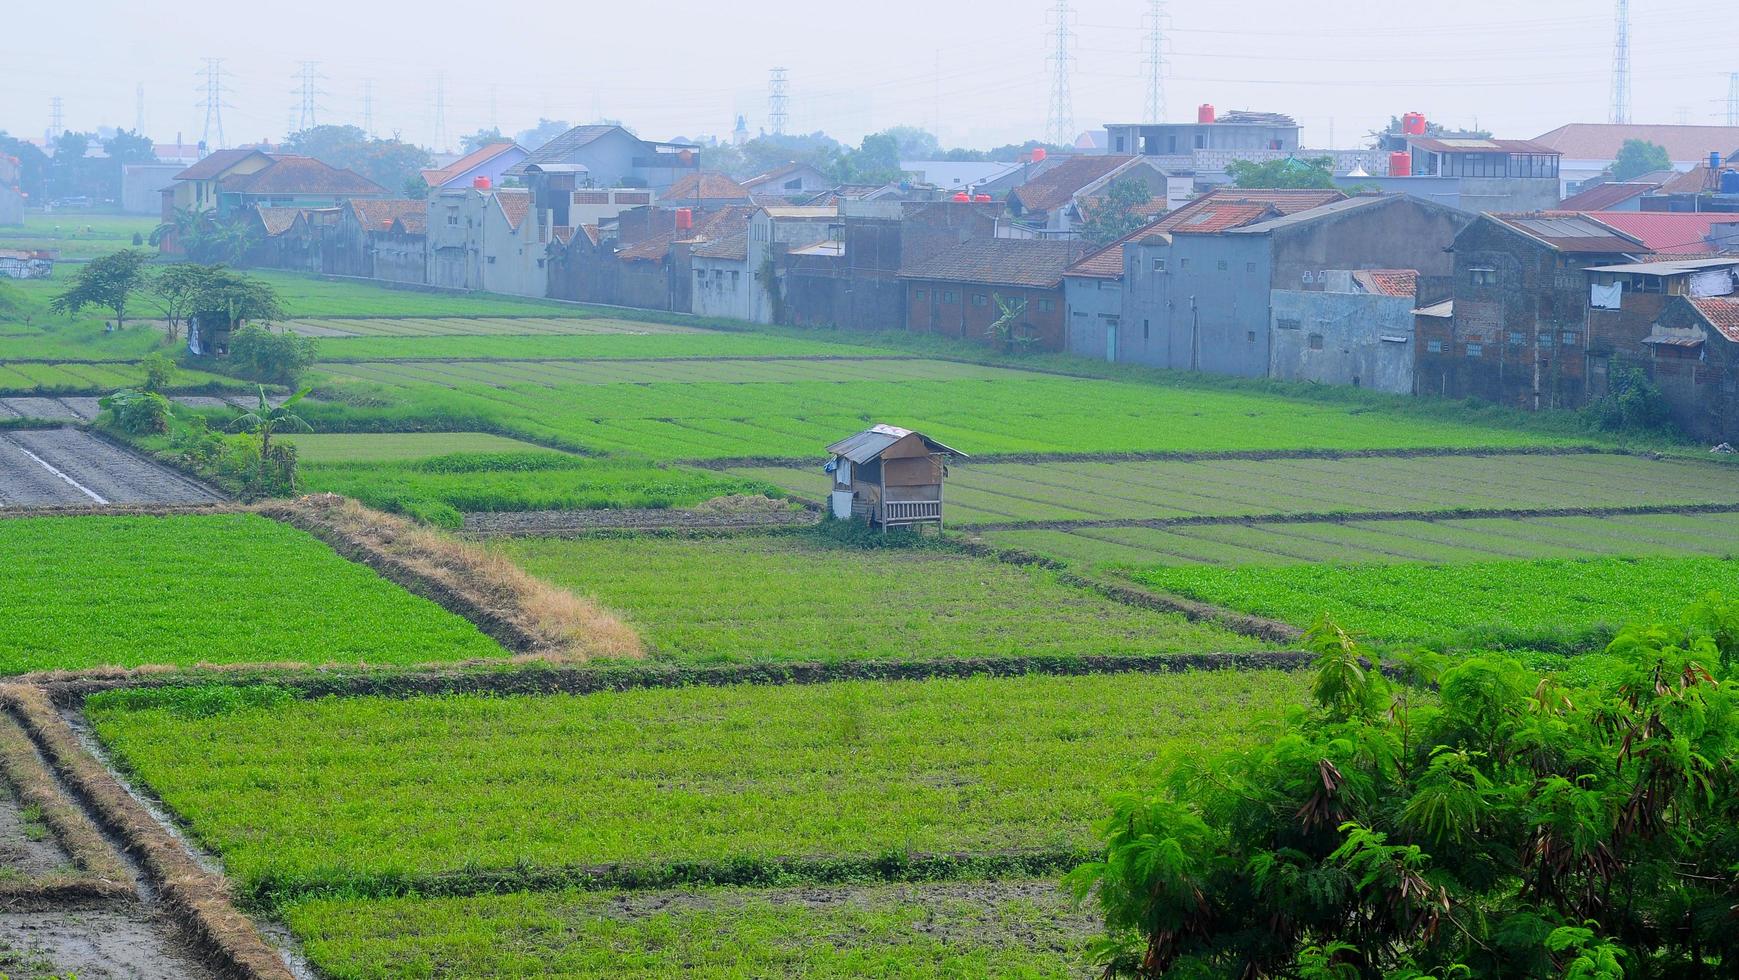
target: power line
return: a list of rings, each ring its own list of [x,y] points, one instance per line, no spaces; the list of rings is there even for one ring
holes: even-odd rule
[[[1630,71],[1629,0],[1617,0],[1610,117],[1610,122],[1617,124],[1626,124],[1630,122],[1630,108],[1631,96]]]
[[[299,87],[291,93],[299,95],[299,107],[296,111],[297,131],[305,131],[318,125],[317,112],[325,107],[318,105],[318,97],[329,93],[318,87],[317,82],[326,77],[318,72],[319,61],[302,61],[295,77],[299,82]]]
[[[1148,90],[1144,116],[1147,123],[1163,123],[1165,114],[1165,95],[1163,85],[1163,36],[1164,0],[1149,0],[1147,54]]]
[[[203,133],[201,141],[206,147],[221,149],[225,147],[221,109],[226,107],[234,108],[223,101],[223,96],[229,91],[223,83],[222,58],[208,58],[204,59],[205,63],[204,99],[195,106],[204,109],[206,113]],[[215,143],[211,140],[215,129]]]
[[[770,70],[768,106],[768,124],[773,135],[784,135],[789,121],[788,108],[789,99],[787,69],[780,67],[775,67]]]
[[[445,88],[445,71],[437,71],[436,76],[436,85],[433,150],[438,153],[446,153]]]
[[[50,122],[48,136],[50,140],[58,138],[64,131],[63,100],[61,96],[53,96],[50,100]]]
[[[1739,72],[1729,73],[1729,84],[1726,105],[1726,125],[1730,127],[1739,127]]]
[[[1069,76],[1071,53],[1071,12],[1068,0],[1057,0],[1051,12],[1053,20],[1053,46],[1050,56],[1053,72],[1053,81],[1047,125],[1048,140],[1055,145],[1068,145],[1075,138]]]
[[[374,138],[373,107],[373,79],[364,79],[363,108],[363,130],[370,138]]]

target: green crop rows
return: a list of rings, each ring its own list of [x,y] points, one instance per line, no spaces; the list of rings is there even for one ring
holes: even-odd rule
[[[283,322],[282,327],[312,336],[333,337],[422,338],[442,336],[586,336],[609,335],[678,335],[711,333],[699,327],[640,322],[590,316],[523,316],[333,317],[300,317]]]
[[[473,432],[444,432],[438,433],[324,434],[292,433],[275,437],[280,441],[294,445],[301,464],[393,462],[461,453],[495,453],[536,451],[538,447],[521,441],[487,433]]]
[[[619,863],[636,867],[685,860],[723,862],[799,857],[1085,849],[1109,795],[1141,786],[1166,759],[1225,748],[1257,736],[1303,698],[1307,677],[1271,671],[838,682],[777,687],[746,685],[520,697],[452,696],[391,699],[368,697],[289,701],[264,695],[212,705],[199,689],[118,691],[91,697],[86,713],[109,749],[223,858],[227,872],[245,892],[266,899],[328,889],[374,894],[442,872]]]
[[[1116,603],[1079,588],[1057,583],[1049,573],[927,549],[868,550],[828,543],[817,534],[807,533],[706,539],[532,539],[504,542],[496,546],[531,572],[628,614],[658,654],[688,661],[920,659],[960,656],[1052,655],[1131,655],[1252,649],[1257,641],[1213,626]]]
[[[268,269],[250,269],[247,274],[266,281],[275,289],[286,310],[299,317],[429,316],[434,317],[507,316],[525,315],[542,317],[585,316],[595,312],[571,305],[489,293],[427,292],[370,282],[324,280],[316,276]]]
[[[455,898],[313,899],[293,904],[284,913],[309,958],[327,975],[348,980],[411,976],[558,976],[579,980],[661,980],[678,976],[700,980],[742,980],[779,976],[831,980],[872,976],[939,980],[964,977],[1047,978],[1085,975],[1085,943],[1093,925],[1090,914],[1074,906],[1053,881],[790,890],[711,889],[691,892],[607,893],[573,891]]]
[[[767,360],[673,359],[634,360],[601,358],[588,361],[555,360],[510,362],[486,360],[429,361],[377,361],[324,365],[323,370],[328,377],[394,385],[485,386],[508,391],[478,390],[474,394],[491,401],[518,400],[535,391],[549,401],[587,405],[612,397],[605,392],[587,390],[570,395],[566,391],[537,392],[537,387],[560,389],[577,385],[622,387],[632,385],[686,386],[717,381],[734,385],[768,385],[801,383],[863,381],[899,382],[976,379],[1019,380],[1025,376],[999,368],[951,364],[946,362],[881,358],[854,360]]]
[[[1455,646],[1497,645],[1579,650],[1598,643],[1614,627],[1656,616],[1670,617],[1707,592],[1731,588],[1739,578],[1739,559],[1670,557],[1478,562],[1463,564],[1302,564],[1279,566],[1156,568],[1134,573],[1137,580],[1153,588],[1305,626],[1325,612],[1344,627],[1382,641],[1440,643]]]
[[[379,578],[368,568],[345,561],[312,536],[253,514],[212,516],[19,518],[0,521],[0,567],[11,570],[0,593],[0,673],[116,665],[266,662],[416,663],[503,655],[501,648],[466,621]]]
[[[848,357],[859,361],[877,356],[877,352],[863,348],[758,335],[715,332],[711,333],[596,333],[579,336],[502,336],[326,337],[319,341],[320,360],[329,363],[387,360],[696,358],[721,357]]]
[[[1311,562],[1379,563],[1483,561],[1561,557],[1702,555],[1717,557],[1739,556],[1739,513],[1626,515],[1615,517],[1559,517],[1420,520],[1201,526],[1168,528],[1125,527],[994,531],[983,535],[992,545],[1040,553],[1084,566],[1284,565]]]

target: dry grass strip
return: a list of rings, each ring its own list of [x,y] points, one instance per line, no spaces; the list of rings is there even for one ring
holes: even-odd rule
[[[118,837],[156,885],[161,901],[214,962],[230,975],[258,980],[295,980],[279,954],[263,939],[251,921],[236,910],[230,898],[228,881],[203,869],[167,829],[159,825],[140,802],[131,796],[104,765],[84,749],[43,690],[17,685],[2,685],[0,697],[62,779],[109,831]]]
[[[58,906],[134,898],[138,884],[119,855],[115,853],[90,818],[66,797],[52,773],[47,770],[33,742],[13,718],[0,712],[0,768],[21,805],[34,808],[78,869],[77,873],[57,872],[25,879],[0,882],[0,899],[9,907],[52,904]]]
[[[596,602],[555,587],[526,573],[503,556],[333,494],[316,494],[288,502],[271,502],[255,508],[263,515],[284,522],[318,537],[344,557],[370,566],[387,579],[466,618],[511,651],[542,660],[583,661],[599,657],[620,658],[645,656],[641,639],[630,626]]]

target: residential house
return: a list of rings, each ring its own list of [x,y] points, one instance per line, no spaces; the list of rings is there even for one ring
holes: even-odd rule
[[[1651,349],[1650,376],[1666,400],[1678,425],[1691,434],[1712,443],[1739,443],[1739,296],[1730,292],[1723,295],[1673,295],[1654,324],[1648,342]]]
[[[426,218],[428,206],[426,201],[409,199],[370,199],[348,201],[340,207],[337,223],[323,242],[321,271],[327,274],[417,282],[426,282]],[[400,219],[407,219],[412,223],[407,227]],[[413,237],[406,227],[417,229]],[[411,261],[407,253],[414,253],[416,259]],[[399,223],[399,231],[394,231],[395,223]]]
[[[1418,281],[1416,269],[1377,269],[1373,270],[1328,270],[1321,290],[1274,290],[1271,294],[1272,333],[1269,376],[1277,379],[1365,387],[1396,394],[1412,394],[1414,386],[1414,334]]]
[[[506,170],[524,161],[529,154],[522,146],[510,140],[503,140],[483,145],[442,167],[422,170],[422,176],[432,194],[445,190],[476,187],[486,190],[499,183]],[[479,180],[486,182],[479,186]]]
[[[1589,213],[1590,217],[1642,241],[1651,252],[1680,256],[1712,255],[1735,248],[1731,243],[1733,230],[1739,227],[1739,214],[1718,212],[1704,213],[1602,211]]]
[[[779,199],[788,204],[801,204],[821,193],[831,191],[838,183],[810,164],[792,162],[742,182],[743,189],[758,198]]]
[[[1605,375],[1613,350],[1589,348],[1587,269],[1629,262],[1651,251],[1643,241],[1591,216],[1573,213],[1483,214],[1454,237],[1451,299],[1448,308],[1430,307],[1416,319],[1416,393],[1456,398],[1474,397],[1519,408],[1581,407],[1593,392],[1605,391]]]
[[[259,148],[240,148],[215,151],[175,174],[171,185],[162,190],[162,221],[173,221],[175,211],[207,212],[218,209],[218,184],[224,178],[255,173],[271,165],[274,159]]]
[[[1272,203],[1222,201],[1163,225],[1164,231],[1126,243],[1124,315],[1118,359],[1164,367],[1252,377],[1266,377],[1272,371],[1275,292],[1326,289],[1329,270],[1413,269],[1422,277],[1447,277],[1452,267],[1446,248],[1472,217],[1408,195],[1363,195],[1281,215]]]
[[[829,239],[787,252],[781,266],[785,323],[874,331],[902,328],[905,323],[905,287],[899,277],[900,269],[967,240],[994,238],[999,205],[951,201],[853,200],[840,200],[837,230],[830,226]]]
[[[1547,145],[1531,141],[1464,137],[1438,137],[1400,134],[1388,137],[1389,145],[1405,147],[1390,152],[1388,166],[1371,174],[1338,176],[1335,183],[1344,187],[1373,187],[1385,193],[1403,193],[1473,214],[1485,211],[1528,211],[1554,208],[1561,197],[1558,151]]]
[[[225,216],[257,206],[314,208],[339,206],[352,199],[387,197],[386,189],[351,170],[333,167],[312,157],[283,155],[274,155],[266,165],[256,170],[241,171],[234,169],[215,180],[217,212]]]
[[[930,184],[947,193],[962,191],[973,193],[981,186],[1023,168],[1025,163],[1006,161],[943,161],[901,160],[900,165],[901,171],[915,181]]]
[[[1134,154],[1151,157],[1190,157],[1194,150],[1247,151],[1251,150],[1293,152],[1298,150],[1300,127],[1290,116],[1278,113],[1244,111],[1240,110],[1219,114],[1212,106],[1202,105],[1194,123],[1159,123],[1105,124],[1105,152],[1112,155]]]
[[[546,174],[563,170],[576,176],[575,188],[639,187],[662,191],[698,167],[698,158],[692,146],[643,140],[617,125],[600,124],[575,127],[551,140],[502,172],[504,178],[523,178],[532,166],[539,165]]]
[[[1245,190],[1221,188],[1209,192],[1168,213],[1112,243],[1089,253],[1066,271],[1064,280],[1068,351],[1095,359],[1118,360],[1121,343],[1117,332],[1124,316],[1125,249],[1130,243],[1152,235],[1164,235],[1180,225],[1199,230],[1219,230],[1300,211],[1345,199],[1345,195],[1335,190]]]
[[[748,266],[747,255],[748,230],[746,224],[742,230],[694,245],[688,251],[693,279],[691,289],[691,313],[702,316],[749,320],[751,313],[751,293],[754,278]]]
[[[300,208],[256,206],[236,218],[246,228],[251,244],[243,264],[250,266],[318,273],[322,271],[321,238],[310,221],[308,211]]]
[[[185,170],[185,166],[177,163],[159,163],[122,164],[119,206],[123,212],[131,214],[160,214],[164,191],[172,186],[177,175]]]
[[[531,219],[531,192],[524,188],[496,188],[489,191],[467,188],[443,191],[428,200],[424,225],[427,247],[427,282],[437,286],[542,297],[548,294],[547,248],[555,238],[553,231]]]
[[[1716,394],[1724,377],[1718,367],[1700,361],[1707,352],[1708,331],[1695,325],[1695,303],[1671,317],[1667,313],[1677,299],[1693,300],[1733,297],[1739,290],[1739,257],[1665,258],[1651,256],[1642,261],[1587,268],[1588,298],[1586,311],[1587,357],[1601,362],[1602,369],[1589,373],[1607,385],[1592,386],[1586,396],[1590,401],[1605,394],[1614,370],[1639,367],[1654,379],[1673,404],[1675,417],[1690,432],[1704,432],[1708,427],[1709,395]]]
[[[17,280],[28,279],[48,279],[52,277],[54,263],[58,255],[56,251],[42,250],[0,249],[0,278]]]
[[[785,322],[785,256],[791,252],[832,240],[838,223],[838,207],[764,206],[754,210],[748,224],[746,250],[747,269],[750,273],[748,320],[768,324]]]
[[[691,312],[695,301],[692,249],[717,240],[747,233],[750,207],[729,207],[697,215],[692,212],[648,206],[623,213],[613,235],[584,225],[566,242],[550,248],[549,295],[559,298],[613,305]],[[709,272],[724,257],[711,255],[707,260]]]
[[[1690,213],[1723,212],[1730,215],[1739,212],[1739,150],[1723,161],[1719,152],[1711,152],[1708,160],[1666,180],[1638,202],[1642,211]]]
[[[1707,160],[1711,151],[1726,155],[1739,148],[1739,127],[1723,126],[1578,123],[1561,126],[1537,137],[1534,141],[1553,149],[1561,155],[1560,178],[1563,184],[1561,197],[1576,193],[1587,182],[1603,176],[1616,161],[1625,142],[1636,138],[1664,147],[1674,170],[1686,171]]]
[[[1159,211],[1169,208],[1173,193],[1169,176],[1148,161],[1136,156],[1084,155],[1071,158],[1012,190],[1006,199],[1013,232],[1008,237],[1079,238],[1081,224],[1089,217],[1093,206],[1098,205],[1113,181],[1134,179],[1146,188],[1150,197],[1160,202]],[[1179,197],[1187,197],[1191,184],[1187,179],[1179,182],[1176,192]]]
[[[749,190],[722,172],[710,171],[697,171],[683,176],[658,196],[657,205],[663,208],[688,208],[697,212],[710,209],[748,205],[752,202]]]
[[[1041,351],[1060,351],[1066,345],[1061,284],[1064,271],[1080,254],[1079,243],[1063,240],[990,238],[965,241],[915,261],[901,269],[900,277],[906,286],[907,330],[916,333],[932,333],[991,344],[1018,343]],[[997,336],[996,323],[1011,313],[1006,336]]]

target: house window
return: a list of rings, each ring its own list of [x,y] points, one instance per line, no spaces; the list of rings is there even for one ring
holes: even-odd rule
[[[1145,341],[1150,338],[1150,321],[1144,319],[1142,323],[1142,336]]]
[[[1180,269],[1187,270],[1191,267],[1191,260],[1188,258],[1182,258],[1180,261]]]
[[[947,303],[954,303],[956,299],[955,291],[949,290],[943,292],[943,300]]]
[[[980,293],[973,295],[973,305],[980,307],[984,307],[988,305],[987,295]]]
[[[541,269],[545,267],[545,259],[540,258],[536,260],[537,267]]]
[[[1218,260],[1216,266],[1218,271],[1228,271],[1228,261],[1223,259],[1222,260]]]
[[[496,261],[496,256],[490,255],[492,256],[488,256],[486,260],[488,264],[494,264]]]
[[[740,281],[740,270],[731,270],[731,279],[733,287],[734,288],[738,286]]]
[[[695,274],[697,281],[703,281],[704,283],[706,273],[704,269],[696,269]]]
[[[1038,302],[1038,307],[1041,312],[1051,312],[1054,308],[1054,303],[1052,299],[1042,298]]]
[[[1511,331],[1509,334],[1509,345],[1518,347],[1523,345],[1525,340],[1523,332],[1517,331]]]
[[[802,181],[800,177],[786,182],[784,185],[784,189],[797,191],[802,189]]]
[[[1439,340],[1430,340],[1427,344],[1427,349],[1428,353],[1439,354],[1443,353],[1443,343]]]
[[[1308,336],[1308,346],[1310,350],[1314,350],[1321,351],[1324,347],[1324,339],[1323,335],[1317,333],[1313,333]]]
[[[919,288],[915,290],[915,298],[919,300],[923,300],[927,298],[927,290],[923,288]]]
[[[449,214],[447,217],[447,224],[450,226],[457,226],[459,222],[458,215],[456,214]]]
[[[1285,330],[1297,330],[1301,329],[1301,320],[1294,318],[1277,318],[1275,325],[1276,329]]]
[[[1471,357],[1481,357],[1483,353],[1483,345],[1479,343],[1468,343],[1466,346],[1466,356]]]
[[[1156,273],[1163,273],[1167,271],[1167,260],[1164,258],[1156,258],[1152,260],[1152,271]]]
[[[1496,284],[1497,278],[1496,270],[1487,268],[1474,268],[1469,270],[1471,284],[1475,286],[1491,286]]]
[[[713,277],[715,282],[723,280],[723,270],[713,270]]]
[[[1544,348],[1551,348],[1553,345],[1553,335],[1549,332],[1541,332],[1537,334],[1537,346]]]
[[[1578,345],[1578,334],[1573,331],[1564,331],[1561,336],[1563,346],[1568,347],[1573,347]]]
[[[1252,261],[1249,261],[1245,263],[1247,273],[1254,274],[1256,271],[1256,263]]]

